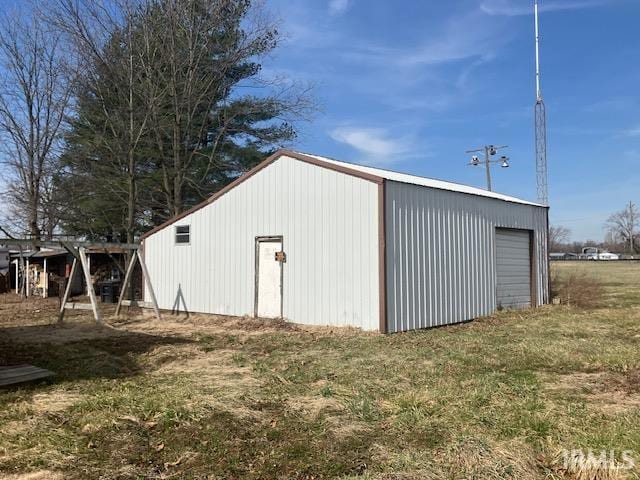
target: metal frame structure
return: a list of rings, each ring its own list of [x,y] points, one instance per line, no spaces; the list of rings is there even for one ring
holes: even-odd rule
[[[536,91],[536,100],[534,108],[535,122],[535,145],[536,165],[537,187],[537,195],[539,203],[544,205],[548,205],[548,187],[547,156],[546,109],[541,90],[540,57],[539,50],[539,31],[538,8],[538,0],[534,0],[534,7],[535,47],[535,69]]]
[[[22,260],[22,246],[53,248],[62,248],[68,251],[73,257],[73,261],[69,278],[73,279],[79,263],[81,266],[88,289],[90,304],[69,302],[72,281],[68,281],[61,304],[57,323],[62,323],[67,309],[81,309],[92,310],[96,322],[101,325],[106,325],[99,311],[92,278],[90,274],[89,265],[86,253],[87,248],[98,249],[118,248],[131,251],[132,255],[128,265],[121,291],[126,291],[136,261],[140,262],[146,285],[149,291],[155,313],[158,320],[162,319],[145,262],[140,252],[141,245],[137,244],[89,242],[83,241],[50,240],[46,241],[29,239],[0,238],[0,244],[15,245],[19,247]],[[116,309],[116,316],[119,316],[122,303],[124,302],[121,294]]]

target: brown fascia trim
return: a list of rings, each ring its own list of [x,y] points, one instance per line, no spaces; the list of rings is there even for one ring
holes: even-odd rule
[[[141,237],[141,241],[187,216],[212,203],[226,193],[245,181],[283,156],[293,158],[297,160],[324,168],[367,180],[379,184],[383,184],[383,178],[375,175],[369,174],[363,172],[338,165],[331,164],[307,155],[284,149],[280,149],[249,171],[217,192],[208,199],[148,231]]]
[[[379,280],[379,331],[384,334],[388,333],[386,296],[387,294],[386,255],[386,207],[385,188],[386,182],[384,181],[378,184],[378,232]]]

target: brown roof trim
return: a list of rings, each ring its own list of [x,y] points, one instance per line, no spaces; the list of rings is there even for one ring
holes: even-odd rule
[[[220,197],[274,162],[282,156],[293,158],[297,160],[324,168],[360,178],[379,184],[383,184],[383,178],[375,175],[369,174],[345,167],[320,160],[304,154],[285,149],[280,149],[253,168],[226,186],[204,201],[159,225],[142,235],[141,241],[159,231],[183,218],[212,203]]]

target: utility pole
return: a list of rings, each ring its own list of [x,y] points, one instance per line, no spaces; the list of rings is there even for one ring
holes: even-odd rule
[[[507,145],[497,146],[491,145],[487,145],[481,148],[466,151],[466,153],[480,153],[484,152],[484,160],[480,160],[477,155],[473,155],[469,164],[472,166],[477,166],[481,164],[485,164],[487,187],[487,191],[492,191],[491,166],[492,163],[500,163],[502,168],[509,168],[509,158],[503,155],[498,159],[493,160],[492,157],[497,154],[497,151],[508,147]]]

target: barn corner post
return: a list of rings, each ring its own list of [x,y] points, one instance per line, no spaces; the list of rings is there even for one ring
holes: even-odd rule
[[[551,293],[551,272],[549,244],[549,212],[550,208],[547,204],[546,209],[546,217],[545,248],[544,250],[546,270],[545,286],[546,290],[546,298],[543,298],[543,304],[552,304]]]
[[[386,202],[385,181],[383,178],[378,184],[378,232],[379,256],[378,260],[379,264],[379,331],[384,334],[388,333],[387,314],[387,304],[386,299],[387,293],[386,250]]]

